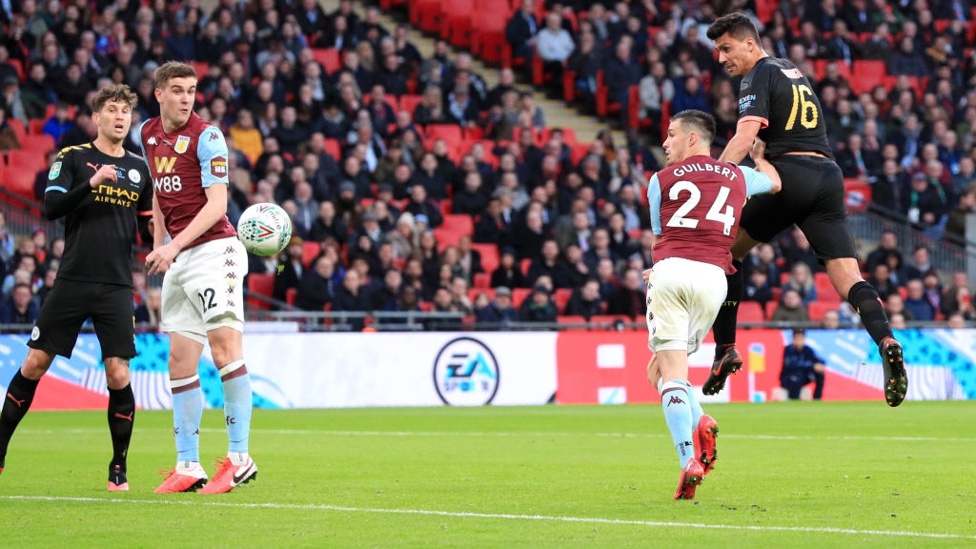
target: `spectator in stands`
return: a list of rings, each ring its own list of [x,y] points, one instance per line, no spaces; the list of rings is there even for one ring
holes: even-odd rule
[[[277,271],[274,281],[272,297],[280,301],[286,301],[289,290],[293,289],[298,290],[306,270],[303,263],[304,241],[299,237],[293,236],[284,250],[279,254]]]
[[[305,270],[302,275],[301,281],[296,298],[296,306],[306,311],[322,311],[326,305],[334,301],[336,293],[336,283],[337,275],[335,267],[335,260],[324,253],[314,261],[312,269]]]
[[[9,296],[0,307],[0,324],[33,324],[37,318],[38,310],[36,304],[32,301],[33,293],[29,284],[21,283],[17,283],[13,288]]]
[[[875,266],[881,263],[885,263],[886,256],[890,253],[900,254],[897,234],[891,230],[883,230],[881,234],[880,240],[877,248],[868,254],[866,261],[866,271],[872,272]]]
[[[558,313],[555,306],[550,297],[550,292],[543,286],[536,285],[533,289],[532,293],[524,301],[519,312],[520,320],[524,322],[556,322]]]
[[[5,106],[0,106],[0,151],[3,151],[21,148],[21,143],[13,128],[9,123],[7,119],[7,112]]]
[[[458,262],[461,274],[465,280],[469,281],[473,280],[473,274],[484,273],[484,268],[482,265],[482,257],[480,251],[472,248],[472,241],[470,235],[462,235],[458,240],[457,246]]]
[[[420,221],[421,214],[428,228],[438,228],[443,222],[443,217],[437,204],[427,198],[427,192],[424,186],[416,183],[411,190],[409,200],[404,210],[414,215],[415,221]]]
[[[824,269],[820,263],[816,254],[805,235],[800,229],[797,228],[787,235],[787,245],[783,246],[786,265],[791,268],[798,262],[803,262],[808,266],[811,272],[823,271]]]
[[[933,180],[924,173],[920,172],[913,176],[911,186],[902,203],[902,212],[909,220],[913,224],[923,229],[928,229],[937,226],[942,220],[943,215],[947,214],[947,201],[944,193],[941,193],[939,188],[932,184]]]
[[[555,289],[570,287],[569,271],[564,263],[559,259],[559,246],[555,240],[549,238],[543,241],[541,248],[541,256],[532,260],[526,277],[527,281],[530,285],[535,285],[538,278],[544,275],[550,278]]]
[[[632,56],[633,40],[630,36],[624,35],[617,43],[614,49],[614,54],[604,64],[604,75],[610,101],[620,103],[622,120],[626,123],[629,110],[628,90],[630,86],[639,84],[641,77],[640,70]]]
[[[840,328],[840,318],[839,313],[835,310],[829,310],[825,311],[822,323],[822,329],[834,330]]]
[[[905,301],[899,293],[895,292],[887,296],[885,300],[885,311],[889,318],[895,314],[901,315],[905,321],[923,320],[921,319],[916,319],[911,310],[907,309],[906,306]]]
[[[476,308],[475,312],[476,318],[476,322],[492,322],[509,323],[519,321],[519,313],[514,309],[512,299],[512,291],[508,287],[502,286],[496,289],[495,294],[495,300],[484,307],[480,311]]]
[[[759,302],[764,308],[766,303],[773,300],[772,288],[768,276],[767,271],[762,269],[752,269],[749,276],[745,281],[743,292],[743,300]]]
[[[953,273],[951,284],[944,292],[942,296],[940,308],[944,318],[954,313],[960,313],[968,320],[976,320],[976,310],[973,305],[967,276],[965,272],[959,271]]]
[[[512,236],[519,258],[544,262],[546,241],[551,239],[551,232],[546,229],[543,221],[541,208],[537,207],[526,212],[524,223],[517,224],[513,228]],[[558,256],[558,244],[555,252]],[[530,284],[534,279],[530,276]]]
[[[698,76],[697,75],[675,79],[674,86],[675,90],[672,105],[673,112],[680,112],[684,110],[699,110],[705,112],[711,113],[712,109]]]
[[[496,288],[504,287],[511,288],[523,288],[528,286],[520,267],[517,262],[517,258],[515,250],[510,247],[506,247],[501,250],[499,265],[491,275],[490,286]]]
[[[595,279],[587,279],[582,286],[574,290],[563,314],[571,316],[583,316],[587,321],[593,316],[602,314],[606,307],[606,303],[602,299],[599,292],[600,287],[599,282]]]
[[[362,279],[358,269],[350,268],[342,278],[342,282],[336,290],[332,308],[333,312],[342,312],[363,313],[371,311],[370,295],[365,286],[361,283]],[[353,331],[361,331],[364,325],[364,317],[354,317],[346,320],[351,326]]]
[[[6,224],[6,216],[4,212],[0,210],[0,267],[4,265],[14,256],[15,248],[15,237],[8,231]],[[1,268],[0,270],[0,274],[6,274]]]
[[[808,265],[803,262],[795,262],[790,269],[790,275],[783,287],[784,292],[788,289],[796,291],[799,294],[804,305],[808,305],[812,301],[817,301],[818,297],[812,274]]]
[[[646,313],[646,305],[645,290],[640,271],[629,267],[624,273],[621,285],[613,292],[608,300],[606,313],[610,315],[622,315],[636,320],[644,317]]]
[[[536,36],[540,29],[534,15],[536,0],[522,0],[520,7],[507,22],[505,32],[506,41],[511,48],[513,57],[524,59],[526,66],[531,66],[532,57],[537,41]]]
[[[915,41],[910,36],[904,36],[899,43],[898,49],[891,54],[887,62],[887,73],[891,75],[906,75],[920,77],[926,76],[928,72],[925,57],[918,48]]]
[[[791,289],[784,289],[780,303],[770,319],[771,321],[790,322],[806,322],[810,320],[808,311],[799,293]]]
[[[54,115],[44,124],[42,132],[47,135],[50,135],[54,140],[56,144],[60,142],[62,135],[71,129],[74,125],[73,121],[69,118],[69,107],[67,103],[59,102],[55,109]]]
[[[853,134],[848,136],[846,148],[837,153],[837,160],[845,178],[856,178],[867,183],[874,183],[882,162],[879,154],[865,151],[863,149],[863,139],[861,135]]]
[[[876,265],[871,271],[866,281],[876,289],[881,299],[884,300],[892,293],[897,293],[898,289],[890,278],[890,270],[887,263],[883,262]]]
[[[474,217],[481,213],[485,208],[489,199],[483,189],[481,174],[476,171],[466,174],[463,187],[455,192],[453,200],[452,211],[456,214],[466,214]]]
[[[385,272],[383,286],[379,289],[373,292],[370,297],[371,307],[373,311],[394,311],[398,310],[398,303],[402,295],[403,284],[402,275],[400,271],[396,269],[391,269]]]
[[[550,78],[550,90],[552,96],[558,96],[562,89],[562,78],[563,68],[576,46],[569,32],[562,27],[562,17],[560,13],[555,11],[550,11],[545,17],[545,27],[536,34],[536,42],[537,52],[543,62],[543,73]]]
[[[146,288],[146,298],[133,312],[135,323],[154,327],[159,326],[159,321],[163,304],[163,296],[161,288]]]
[[[960,195],[959,201],[958,205],[949,212],[945,228],[946,233],[961,238],[966,237],[966,221],[969,215],[976,213],[976,182]]]
[[[875,181],[871,200],[876,204],[894,212],[898,212],[902,209],[905,198],[910,192],[911,177],[906,173],[896,159],[884,159],[881,174]]]
[[[774,400],[798,399],[807,400],[821,400],[823,391],[825,367],[825,360],[818,355],[812,348],[805,344],[805,332],[801,330],[793,330],[792,344],[784,348],[783,365],[779,378],[781,388],[774,390]],[[810,382],[815,382],[815,388],[812,394],[807,386]]]
[[[583,259],[590,270],[595,270],[599,262],[603,259],[608,259],[615,263],[620,259],[616,253],[610,248],[610,238],[609,231],[604,227],[597,227],[592,232],[589,249],[583,254]]]
[[[466,316],[473,314],[473,304],[468,295],[469,284],[467,279],[463,276],[456,276],[451,279],[449,287],[454,309]]]
[[[937,310],[933,303],[926,297],[924,282],[920,279],[913,279],[908,281],[907,286],[907,296],[904,300],[904,307],[911,315],[912,319],[920,321],[934,321]]]

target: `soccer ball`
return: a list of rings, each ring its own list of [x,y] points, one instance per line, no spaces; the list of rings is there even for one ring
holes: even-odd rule
[[[238,237],[247,251],[252,254],[264,257],[272,256],[280,252],[286,247],[292,236],[292,225],[288,215],[281,207],[270,203],[258,203],[249,207],[242,213],[237,226]]]

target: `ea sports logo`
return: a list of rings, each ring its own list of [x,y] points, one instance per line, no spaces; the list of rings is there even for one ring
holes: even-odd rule
[[[480,406],[491,403],[497,392],[499,383],[499,370],[497,361],[489,348],[481,342],[471,337],[459,337],[446,344],[438,354],[435,360],[433,375],[435,387],[440,398],[446,404],[454,406]]]

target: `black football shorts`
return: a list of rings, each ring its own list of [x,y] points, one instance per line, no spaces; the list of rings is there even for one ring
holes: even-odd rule
[[[129,359],[136,356],[134,338],[133,297],[132,288],[126,286],[58,279],[45,300],[27,346],[53,354],[70,357],[83,324],[88,318],[92,319],[94,329],[100,343],[103,358],[116,357]]]

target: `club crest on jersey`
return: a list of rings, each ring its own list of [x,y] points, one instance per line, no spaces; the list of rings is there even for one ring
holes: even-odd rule
[[[128,172],[128,177],[131,182],[137,184],[141,182],[141,176],[139,172],[135,169],[130,169]]]
[[[189,144],[191,139],[189,136],[182,136],[181,134],[178,138],[174,147],[175,152],[179,154],[185,153],[188,149]]]

